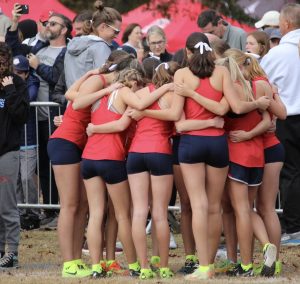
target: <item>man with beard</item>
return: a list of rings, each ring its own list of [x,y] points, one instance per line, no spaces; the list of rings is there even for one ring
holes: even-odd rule
[[[38,41],[35,46],[30,46],[22,44],[18,41],[18,22],[21,15],[20,13],[21,9],[19,4],[15,4],[12,14],[12,25],[6,36],[6,42],[11,46],[14,56],[21,54],[28,56],[30,67],[33,69],[40,80],[40,86],[37,99],[38,102],[45,102],[52,101],[52,94],[55,86],[64,67],[64,58],[66,50],[66,42],[72,30],[72,21],[63,15],[58,13],[52,13],[47,21],[46,26],[45,35],[47,42]],[[44,204],[58,204],[58,198],[57,190],[53,176],[51,179],[51,187],[49,180],[49,159],[47,153],[47,145],[49,133],[53,131],[53,117],[58,114],[53,111],[49,111],[48,107],[38,107],[38,123],[39,153],[39,177],[43,195]],[[51,222],[53,227],[56,227],[57,217],[55,211],[47,210],[45,213],[45,218],[41,221],[41,225],[45,225]],[[49,125],[51,128],[49,132]]]

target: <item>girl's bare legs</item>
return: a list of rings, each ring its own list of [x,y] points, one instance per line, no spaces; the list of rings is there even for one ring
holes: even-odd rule
[[[118,231],[118,223],[116,219],[114,207],[110,196],[108,196],[107,217],[106,221],[104,225],[105,229],[105,237],[106,255],[106,259],[109,260],[114,260],[115,258],[115,250],[117,237]]]
[[[118,223],[118,234],[121,242],[123,246],[123,249],[129,264],[137,261],[136,253],[131,233],[131,213],[130,209],[131,205],[131,198],[128,181],[127,180],[116,184],[107,184],[108,192],[112,201],[115,212],[116,219]]]
[[[191,164],[181,163],[180,165],[182,172],[187,191],[191,202],[192,214],[192,221],[193,233],[196,245],[200,266],[209,266],[208,243],[208,202],[205,187],[205,165],[202,163],[195,164]]]
[[[228,181],[227,181],[223,195],[222,200],[222,206],[223,212],[222,216],[223,224],[223,229],[225,237],[227,255],[227,259],[233,261],[235,264],[237,261],[237,239],[236,224],[235,219],[234,210],[231,204],[230,198],[229,196]]]
[[[74,233],[74,258],[77,259],[81,259],[83,240],[84,242],[84,234],[87,223],[88,209],[88,203],[87,199],[86,190],[82,179],[80,179],[80,194],[79,207],[75,218]]]
[[[265,164],[264,171],[263,182],[259,189],[256,202],[256,206],[258,214],[262,217],[264,223],[269,237],[270,242],[276,245],[277,249],[277,260],[278,258],[280,245],[281,233],[281,227],[279,219],[275,209],[276,198],[279,190],[279,176],[283,163],[281,162],[277,162],[275,163],[269,163]]]
[[[189,198],[184,182],[180,167],[179,165],[173,165],[174,174],[174,178],[175,184],[179,194],[181,209],[181,219],[180,224],[182,237],[184,246],[185,254],[188,255],[194,255],[195,253],[195,242],[192,229],[192,211],[190,202]]]
[[[247,265],[252,263],[252,249],[253,229],[251,219],[251,209],[249,204],[248,195],[248,186],[242,183],[230,179],[228,180],[229,190],[229,194],[236,218],[236,223],[238,240],[240,247],[240,251],[242,262],[242,264]]]
[[[152,197],[152,219],[155,224],[156,234],[157,239],[158,243],[158,248],[160,256],[160,267],[168,267],[169,246],[170,236],[170,231],[168,221],[168,206],[171,196],[173,185],[173,175],[169,175],[155,176],[151,175]]]
[[[224,190],[226,179],[228,171],[228,167],[218,168],[206,165],[206,188],[208,203],[208,237],[209,259],[210,264],[214,263],[216,253],[218,249],[219,244],[222,231],[222,216],[221,203],[222,197]]]
[[[75,253],[74,248],[76,243],[75,238],[76,232],[74,235],[77,220],[75,218],[78,213],[79,206],[80,200],[80,165],[78,162],[77,164],[63,165],[53,165],[53,168],[60,199],[60,207],[61,205],[58,221],[58,236],[60,247],[61,252],[64,262],[73,260],[76,258],[80,258]],[[81,246],[80,249],[81,252]]]
[[[94,177],[83,181],[86,188],[89,207],[89,219],[87,231],[87,238],[90,254],[92,260],[92,264],[98,264],[102,258],[102,253],[103,243],[102,245],[103,240],[101,230],[105,208],[106,196],[106,187],[103,181],[100,177]]]
[[[143,173],[132,174],[128,175],[129,182],[133,205],[132,231],[132,235],[137,254],[141,264],[141,268],[149,268],[149,265],[147,257],[147,241],[145,229],[146,225],[147,218],[149,210],[149,201],[148,194],[150,182],[150,177],[148,172],[141,172]]]

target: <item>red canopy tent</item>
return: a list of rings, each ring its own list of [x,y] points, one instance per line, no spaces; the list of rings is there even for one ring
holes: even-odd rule
[[[176,5],[170,6],[170,19],[162,17],[158,11],[154,12],[148,9],[147,8],[146,4],[139,7],[131,11],[126,14],[122,15],[122,30],[124,30],[127,25],[131,23],[139,23],[142,27],[144,32],[146,33],[149,27],[153,25],[158,25],[163,28],[166,34],[168,42],[168,51],[173,52],[185,46],[185,41],[189,34],[196,31],[200,31],[197,25],[197,18],[200,13],[207,8],[197,1],[183,0],[178,0]],[[243,28],[247,32],[252,31],[254,28],[244,24],[241,24],[235,20],[224,16],[223,18],[231,24]],[[121,36],[118,39],[120,43]]]
[[[22,14],[21,20],[26,19],[32,19],[38,21],[40,15],[43,13],[50,11],[55,11],[55,12],[63,14],[72,20],[76,14],[74,12],[67,8],[57,0],[4,0],[0,1],[0,6],[2,10],[2,12],[8,16],[9,17],[11,17],[11,12],[13,8],[14,4],[14,3],[25,4],[29,5],[29,14],[23,15]]]

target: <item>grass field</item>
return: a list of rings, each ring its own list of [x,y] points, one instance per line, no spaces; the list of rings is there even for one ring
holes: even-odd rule
[[[35,231],[22,232],[19,256],[20,269],[12,269],[0,272],[0,283],[11,284],[15,283],[34,284],[53,283],[57,284],[66,283],[93,283],[97,282],[106,283],[140,283],[141,281],[128,277],[114,277],[100,280],[80,279],[64,279],[60,277],[61,269],[61,261],[57,241],[56,231],[44,231],[39,230]],[[289,247],[285,246],[281,248],[281,257],[283,264],[283,272],[281,277],[268,279],[259,277],[249,278],[237,278],[233,279],[225,276],[218,276],[208,281],[199,281],[199,283],[214,283],[218,284],[225,283],[227,284],[232,283],[236,284],[239,283],[275,283],[300,283],[300,246]],[[175,272],[181,267],[184,261],[183,247],[180,234],[175,235],[175,236],[179,248],[170,251],[170,266]],[[190,283],[185,281],[182,275],[177,274],[173,279],[166,281],[158,278],[150,281],[142,281],[144,283],[165,283],[169,282],[174,284],[181,283]],[[256,262],[262,258],[261,254],[258,249],[255,255]],[[123,255],[117,258],[125,265],[125,260]],[[87,264],[89,261],[89,257],[85,258]]]

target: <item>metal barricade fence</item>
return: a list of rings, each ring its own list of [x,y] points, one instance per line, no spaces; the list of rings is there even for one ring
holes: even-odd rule
[[[52,201],[52,187],[51,182],[54,177],[51,171],[51,163],[49,162],[49,204],[41,203],[41,195],[40,174],[39,145],[40,145],[39,140],[39,129],[38,112],[38,108],[43,107],[47,107],[48,119],[47,121],[48,125],[48,129],[49,137],[51,134],[51,125],[53,122],[51,121],[50,108],[57,108],[59,115],[61,112],[61,105],[57,103],[53,102],[30,102],[30,109],[34,108],[35,118],[36,140],[36,145],[35,149],[36,153],[36,185],[37,203],[29,203],[29,188],[28,179],[25,180],[25,188],[23,188],[24,198],[24,202],[18,203],[18,208],[22,208],[53,209],[59,209],[59,204],[54,204]],[[28,152],[27,129],[26,125],[24,126],[25,132],[25,171],[27,174],[28,162]]]
[[[51,123],[50,108],[58,108],[58,113],[61,114],[61,105],[57,103],[51,102],[31,102],[30,107],[35,109],[35,114],[36,136],[36,154],[37,160],[36,171],[37,177],[36,188],[38,199],[37,203],[33,204],[28,202],[28,191],[29,189],[28,184],[28,180],[26,180],[25,185],[25,191],[23,188],[24,196],[24,203],[18,203],[18,208],[27,208],[50,209],[59,209],[61,205],[52,203],[52,192],[51,181],[54,177],[51,170],[51,164],[49,161],[49,178],[50,176],[49,185],[49,200],[50,200],[49,204],[40,203],[41,199],[41,195],[40,174],[39,148],[38,117],[38,107],[47,107],[48,115],[48,127],[49,137],[51,134]],[[276,209],[277,213],[282,213],[280,193],[279,192],[278,197],[276,204]],[[180,211],[180,206],[169,206],[169,211]],[[26,125],[25,128],[25,149],[27,146],[27,140]],[[25,150],[25,154],[26,160],[25,164],[29,163],[28,162],[27,150]]]

